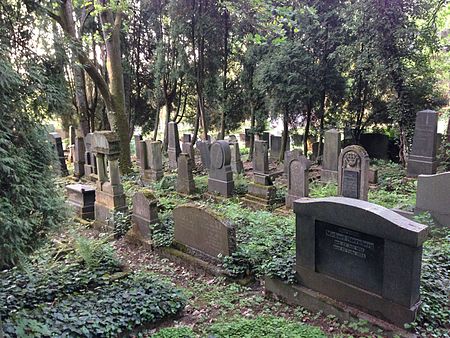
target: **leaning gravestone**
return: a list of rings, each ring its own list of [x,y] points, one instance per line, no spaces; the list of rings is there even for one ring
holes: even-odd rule
[[[86,177],[87,177],[93,181],[97,180],[96,179],[97,172],[96,159],[94,148],[94,134],[92,133],[88,133],[84,139],[85,145],[85,159],[84,170]]]
[[[53,133],[49,133],[49,140],[58,158],[59,164],[58,169],[61,176],[66,176],[69,174],[67,169],[62,142],[61,136],[57,133],[55,132],[51,132]]]
[[[324,146],[322,167],[321,174],[321,181],[326,182],[337,182],[338,164],[338,159],[341,149],[340,133],[336,129],[332,129],[325,132],[324,139]]]
[[[126,199],[121,182],[118,161],[120,152],[119,147],[119,140],[115,132],[109,131],[95,131],[94,138],[98,175],[98,179],[96,185],[95,220],[96,224],[100,227],[106,227],[111,229],[113,226],[111,220],[115,211],[127,212]]]
[[[309,179],[308,174],[311,163],[305,156],[301,155],[290,158],[288,165],[288,192],[285,200],[286,204],[286,208],[291,209],[293,205],[294,200],[305,197],[308,197],[309,193]]]
[[[342,312],[357,308],[365,312],[397,325],[413,322],[420,303],[419,289],[422,254],[422,245],[427,237],[427,227],[403,217],[388,209],[365,201],[339,197],[318,199],[300,200],[294,201],[294,211],[296,215],[296,269],[298,284],[290,286],[272,279],[266,280],[266,290],[280,294],[290,302],[317,310],[324,309],[331,312],[339,308]],[[325,300],[323,294],[331,298]]]
[[[445,226],[450,227],[450,172],[443,173],[432,175],[419,175],[417,183],[416,206],[414,212],[417,214],[428,211],[438,224]]]
[[[350,145],[343,149],[339,157],[338,184],[338,195],[351,198],[366,200],[368,199],[369,177],[369,156],[365,150],[365,149],[357,145]]]
[[[84,138],[82,137],[77,137],[75,138],[74,151],[74,176],[78,177],[79,178],[85,175],[85,147]]]
[[[412,149],[411,153],[409,154],[407,166],[407,174],[411,177],[415,177],[421,174],[435,174],[437,167],[436,153],[437,135],[438,113],[431,110],[425,110],[417,113]]]
[[[238,174],[244,173],[244,169],[240,154],[239,145],[240,144],[236,141],[230,141],[231,155],[231,166],[233,173]]]
[[[150,190],[144,190],[136,193],[133,197],[133,206],[132,221],[133,225],[132,232],[137,239],[145,242],[151,239],[151,225],[155,224],[159,222],[157,204],[157,200]]]
[[[177,161],[178,157],[181,152],[178,129],[177,123],[173,122],[169,122],[168,131],[168,151],[169,165],[169,169],[176,169],[177,167]]]
[[[204,169],[209,170],[211,165],[210,158],[210,151],[211,145],[209,141],[198,140],[196,144],[198,149],[199,149],[202,165]]]
[[[189,195],[195,192],[195,183],[193,177],[193,167],[192,160],[189,155],[185,153],[181,153],[178,159],[178,167],[177,171],[178,173],[176,187],[177,192]]]
[[[77,216],[83,219],[94,219],[94,206],[96,198],[95,197],[95,188],[91,186],[87,185],[79,184],[72,184],[66,186],[66,191],[68,199],[67,203],[74,209]]]
[[[190,250],[194,253],[198,253],[216,261],[219,260],[218,256],[230,256],[236,249],[236,241],[235,226],[226,221],[222,220],[206,208],[192,204],[186,204],[178,207],[174,209],[173,213],[174,223],[174,238],[176,245],[180,244]]]
[[[233,193],[234,187],[233,174],[230,163],[231,163],[231,151],[228,141],[220,140],[213,143],[211,147],[210,158],[211,168],[209,172],[208,183],[208,192],[213,193],[217,193],[225,197],[230,197]]]

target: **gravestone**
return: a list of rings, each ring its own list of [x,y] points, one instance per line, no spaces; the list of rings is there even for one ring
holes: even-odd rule
[[[174,239],[176,244],[180,244],[195,253],[213,260],[219,262],[218,256],[230,256],[236,249],[236,241],[235,226],[226,221],[221,220],[218,216],[214,214],[205,207],[190,204],[175,207],[173,212],[174,224]]]
[[[96,156],[95,157],[94,144],[94,134],[92,133],[88,133],[84,139],[85,147],[85,161],[84,168],[85,176],[89,178],[92,181],[96,181],[97,177]]]
[[[74,147],[74,176],[75,176],[79,178],[85,175],[85,147],[84,138],[82,137],[76,137]]]
[[[189,195],[195,193],[195,185],[193,175],[193,162],[189,155],[185,153],[181,153],[178,158],[178,167],[177,171],[178,173],[176,187],[177,192]]]
[[[285,152],[283,169],[284,173],[287,177],[288,174],[289,166],[290,161],[293,159],[298,159],[303,155],[303,151],[300,149],[294,149]]]
[[[95,218],[96,225],[102,228],[108,228],[111,230],[114,226],[112,220],[114,212],[118,211],[127,212],[126,199],[121,182],[118,159],[120,154],[119,141],[117,134],[111,131],[96,131],[94,134],[94,140],[97,164],[98,178],[96,185]]]
[[[238,142],[237,137],[234,135],[229,135],[227,140],[231,143],[232,142]]]
[[[368,153],[370,158],[380,159],[387,160],[389,159],[389,138],[386,134],[373,133],[364,134],[360,135],[360,139],[359,143]]]
[[[68,146],[69,154],[68,156],[69,162],[73,163],[74,161],[74,151],[76,135],[76,130],[74,126],[70,125],[69,128],[69,144]]]
[[[145,241],[151,239],[151,225],[158,223],[159,221],[158,215],[157,200],[150,190],[144,190],[134,194],[133,199],[133,206],[132,221],[133,225],[132,230],[133,235],[139,239]]]
[[[198,140],[196,144],[200,154],[202,165],[205,170],[209,170],[211,165],[210,160],[210,151],[211,145],[209,141]]]
[[[324,139],[324,146],[322,166],[321,175],[321,181],[326,182],[336,182],[338,174],[338,159],[341,149],[341,135],[336,129],[332,129],[325,132]]]
[[[431,110],[425,110],[417,113],[411,154],[410,152],[407,163],[407,174],[411,177],[415,177],[421,174],[426,174],[428,175],[436,173],[437,165],[436,155],[437,133],[438,113]]]
[[[300,198],[308,197],[309,193],[309,178],[308,174],[311,163],[306,157],[302,155],[298,155],[291,158],[288,164],[288,192],[285,199],[286,208],[291,209],[294,201]]]
[[[210,154],[210,160],[211,166],[208,179],[208,192],[213,193],[217,193],[225,197],[229,197],[232,196],[234,188],[233,174],[230,163],[231,163],[231,151],[228,141],[220,140],[212,143]]]
[[[245,129],[245,146],[246,148],[250,148],[251,140],[251,136],[250,129]]]
[[[322,147],[320,150],[320,155],[319,152],[320,142],[314,142],[312,145],[312,153],[311,160],[314,161],[318,161],[320,156],[321,158],[323,155],[323,145],[322,143]]]
[[[180,144],[179,139],[178,128],[177,123],[173,122],[169,122],[168,131],[168,151],[169,165],[169,169],[176,169],[177,167],[177,161],[178,157],[181,152]]]
[[[230,142],[231,154],[231,166],[233,173],[238,174],[244,173],[244,169],[240,154],[239,145],[240,144],[236,141],[232,142]]]
[[[69,174],[67,168],[65,160],[61,137],[58,133],[54,132],[50,133],[49,134],[49,140],[57,156],[59,164],[57,168],[56,168],[61,176],[66,176]]]
[[[140,157],[142,153],[142,152],[140,149],[141,141],[143,140],[142,135],[138,134],[137,134],[135,135],[134,136],[135,145],[136,155],[136,163],[139,168],[140,164]]]
[[[164,175],[163,169],[162,148],[162,143],[159,141],[155,141],[147,140],[145,141],[146,155],[145,157],[147,162],[146,167],[143,178],[147,182],[156,182],[162,179]]]
[[[253,159],[253,173],[254,181],[248,185],[248,192],[243,199],[244,203],[248,206],[254,209],[269,209],[275,204],[276,198],[276,189],[273,185],[272,179],[269,173],[268,144],[266,141],[255,140]]]
[[[71,184],[66,186],[66,191],[68,199],[67,202],[74,210],[78,217],[85,219],[94,219],[95,215],[94,216],[95,193],[95,188],[91,186],[87,185],[79,184]]]
[[[192,162],[193,168],[195,165],[195,153],[193,145],[192,146],[191,142],[183,142],[182,145],[182,153],[188,154]]]
[[[417,188],[415,214],[418,214],[425,211],[429,212],[435,221],[441,225],[450,227],[450,172],[443,173],[432,175],[418,175]]]
[[[369,156],[365,150],[365,149],[357,145],[350,145],[343,149],[339,156],[338,185],[338,195],[351,198],[366,200],[368,199],[369,177]]]
[[[297,279],[303,288],[295,288],[298,304],[309,306],[304,301],[308,288],[397,325],[413,322],[420,302],[419,291],[422,254],[422,245],[427,237],[428,230],[426,226],[407,219],[386,208],[365,201],[339,197],[327,198],[298,200],[294,202],[294,211],[296,215],[296,267]],[[319,296],[315,299],[320,302]]]
[[[189,144],[192,140],[192,135],[190,134],[185,133],[183,134],[182,143],[188,143],[189,141]]]
[[[270,146],[270,160],[273,161],[278,161],[280,157],[282,146],[282,136],[280,136],[270,135],[270,141],[271,139]],[[288,137],[286,148],[286,152],[290,150],[290,141]]]

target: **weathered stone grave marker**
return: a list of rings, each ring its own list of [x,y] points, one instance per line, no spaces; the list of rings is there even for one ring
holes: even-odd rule
[[[270,135],[270,160],[273,161],[278,161],[280,157],[282,146],[282,136],[280,136]],[[289,151],[290,149],[290,139],[288,138],[286,147],[285,151]]]
[[[210,158],[211,168],[209,172],[208,183],[208,192],[213,193],[217,193],[225,197],[230,197],[233,193],[234,187],[233,174],[230,163],[231,163],[231,151],[228,141],[220,140],[213,143],[211,147]]]
[[[150,190],[144,190],[136,193],[133,197],[133,206],[132,221],[133,225],[132,232],[134,236],[139,240],[147,243],[151,238],[151,225],[159,222],[157,204],[157,200]]]
[[[308,174],[311,163],[306,157],[300,154],[296,154],[290,158],[288,165],[288,192],[286,196],[286,207],[291,210],[294,200],[305,197],[308,197],[309,193],[309,178]]]
[[[168,131],[168,151],[169,165],[169,169],[176,169],[177,167],[177,161],[178,157],[181,152],[178,129],[177,123],[173,122],[169,122]]]
[[[79,178],[85,175],[85,147],[84,138],[82,137],[76,137],[74,147],[74,176],[75,176]]]
[[[244,169],[243,164],[241,158],[239,147],[239,143],[236,141],[230,141],[231,155],[231,166],[233,173],[238,174],[244,173]]]
[[[369,157],[365,149],[357,145],[351,145],[344,148],[339,156],[338,185],[338,195],[351,198],[366,200],[368,199],[369,177]]]
[[[97,178],[97,170],[96,157],[94,147],[94,134],[92,133],[88,133],[84,139],[85,147],[85,162],[84,167],[85,175],[90,179],[95,182]]]
[[[146,172],[145,177],[147,179],[151,182],[156,182],[160,180],[164,177],[163,167],[162,150],[162,143],[159,141],[145,140],[147,153],[146,155],[148,168]]]
[[[198,149],[199,149],[202,165],[204,169],[209,170],[211,165],[210,160],[210,151],[211,145],[209,141],[198,140],[196,144]]]
[[[338,159],[341,149],[341,135],[336,129],[332,129],[325,132],[324,139],[324,143],[323,158],[321,174],[321,181],[326,182],[337,182],[338,164]]]
[[[195,154],[193,144],[192,146],[191,142],[183,142],[182,145],[182,153],[188,154],[191,159],[193,162],[193,166],[195,166]]]
[[[62,176],[66,176],[69,174],[67,169],[62,142],[61,136],[56,132],[51,132],[53,133],[49,133],[49,140],[58,158],[59,164],[59,165],[57,169],[58,170],[60,175]]]
[[[73,208],[78,216],[83,219],[94,219],[94,215],[95,193],[95,188],[91,186],[87,185],[79,184],[72,184],[66,186],[66,191],[68,199],[67,201],[69,205]]]
[[[177,192],[189,195],[195,193],[195,183],[193,177],[193,167],[192,160],[189,155],[185,153],[181,153],[178,159],[178,170],[177,168],[178,173],[176,187]]]

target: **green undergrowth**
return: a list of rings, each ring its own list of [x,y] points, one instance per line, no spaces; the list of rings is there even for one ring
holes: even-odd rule
[[[116,257],[113,248],[102,240],[92,240],[80,237],[68,242],[54,242],[43,248],[34,255],[23,265],[23,269],[14,268],[0,273],[0,315],[6,337],[42,337],[46,336],[89,337],[114,337],[122,333],[130,331],[143,325],[148,325],[177,314],[183,308],[186,301],[181,292],[150,274],[124,272]]]

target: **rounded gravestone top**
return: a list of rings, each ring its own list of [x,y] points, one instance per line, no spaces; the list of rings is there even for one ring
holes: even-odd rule
[[[218,141],[211,146],[211,151],[210,149],[211,155],[211,163],[214,168],[218,169],[222,168],[222,167],[224,163],[224,153],[222,149],[221,145]]]

